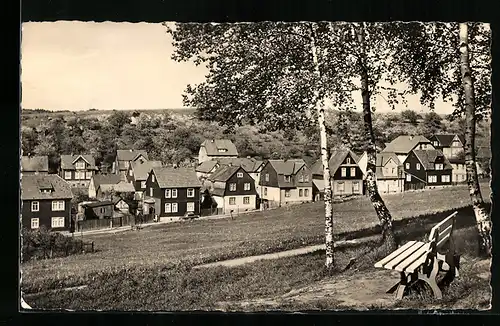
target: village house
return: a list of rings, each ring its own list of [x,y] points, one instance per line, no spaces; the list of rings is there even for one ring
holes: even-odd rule
[[[112,201],[107,200],[103,201],[97,201],[85,203],[79,206],[83,209],[84,218],[85,220],[96,219],[108,219],[113,218],[114,214],[114,209],[115,205]]]
[[[123,214],[128,214],[130,211],[130,206],[128,202],[119,196],[115,196],[115,197],[112,201],[114,205],[115,210],[117,210],[121,212]]]
[[[329,166],[331,178],[332,196],[361,195],[363,194],[363,174],[357,163],[358,159],[359,159],[355,153],[347,149],[341,149],[337,150],[332,150],[329,162]],[[311,168],[314,187],[314,198],[319,200],[324,197],[324,189],[323,166],[321,159],[320,158]]]
[[[452,167],[449,161],[440,150],[413,150],[404,162],[405,184],[405,190],[411,190],[427,188],[432,188],[438,186],[442,186],[451,185]]]
[[[89,198],[94,199],[98,198],[97,197],[97,190],[101,185],[108,184],[116,184],[120,182],[120,176],[115,174],[97,174],[93,175],[89,183],[88,192]]]
[[[201,164],[206,161],[214,159],[223,158],[238,158],[238,152],[236,147],[232,141],[228,139],[211,139],[209,140],[205,140],[201,145],[199,151],[198,159],[198,163]]]
[[[91,155],[61,155],[60,176],[66,181],[73,187],[82,188],[88,189],[90,181],[95,174],[98,169],[95,164],[95,158]]]
[[[465,164],[465,156],[464,152],[465,144],[465,138],[463,135],[453,134],[436,134],[430,138],[435,148],[442,151],[444,155],[449,161],[453,168],[452,173],[452,183],[461,183],[467,181],[466,169]]]
[[[312,178],[311,171],[303,160],[298,160],[269,160],[265,162],[260,174],[260,197],[263,203],[266,207],[273,206],[280,206],[284,204],[312,202]]]
[[[117,150],[116,158],[113,164],[112,170],[114,174],[119,174],[122,180],[127,180],[126,176],[128,171],[129,166],[131,162],[142,161],[148,161],[148,155],[146,151],[142,150],[122,149],[124,150]]]
[[[378,190],[382,193],[404,192],[404,172],[403,167],[396,154],[394,153],[384,152],[380,153],[376,156],[376,166],[375,173],[377,184]]]
[[[135,193],[135,188],[131,183],[120,180],[120,182],[113,184],[101,184],[97,189],[97,199],[101,200],[105,199],[112,200],[114,195],[125,195],[130,194],[132,198]]]
[[[207,160],[209,161],[205,161],[197,166],[195,169],[196,174],[199,180],[203,183],[211,174],[215,172],[220,165],[218,161],[216,160]]]
[[[22,226],[29,229],[36,229],[43,226],[51,230],[57,231],[68,230],[71,225],[71,200],[73,196],[70,185],[58,175],[54,174],[49,174],[45,175],[26,175],[21,178],[21,189],[22,211],[21,209]]]
[[[404,162],[409,154],[413,150],[422,150],[435,149],[433,145],[430,140],[422,136],[416,135],[401,135],[389,143],[387,145],[381,152],[395,153],[397,156],[400,162]]]
[[[21,161],[21,171],[22,175],[43,174],[48,174],[48,156],[22,156]]]
[[[127,181],[131,183],[135,190],[135,200],[142,201],[144,197],[144,192],[146,189],[146,181],[149,174],[154,167],[162,167],[162,161],[150,161],[138,160],[131,163],[129,166],[127,173]]]
[[[187,213],[192,213],[196,215],[200,215],[200,192],[201,184],[197,177],[194,169],[188,168],[158,167],[154,167],[149,174],[146,183],[146,189],[143,210],[145,214],[152,214],[161,217],[178,217],[183,216]]]
[[[245,170],[242,166],[226,165],[222,165],[206,180],[210,184],[208,188],[213,200],[217,203],[217,208],[222,209],[223,214],[233,213],[237,213],[245,211],[254,210],[257,208],[257,193],[255,187],[255,181]]]

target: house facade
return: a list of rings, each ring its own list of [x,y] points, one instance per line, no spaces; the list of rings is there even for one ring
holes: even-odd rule
[[[89,203],[82,204],[81,206],[84,212],[85,220],[94,219],[109,219],[113,217],[114,209],[114,202],[105,200],[107,201],[97,201]]]
[[[95,164],[95,158],[91,155],[61,155],[61,162],[60,171],[59,175],[67,182],[73,187],[82,188],[88,189],[90,181],[95,174],[98,169]]]
[[[50,174],[46,175],[26,175],[21,178],[21,197],[22,203],[21,216],[22,226],[29,229],[36,229],[42,226],[54,231],[58,231],[69,230],[71,225],[71,200],[73,196],[70,185],[64,180],[56,174]]]
[[[404,192],[404,172],[403,167],[396,154],[394,153],[385,152],[377,155],[376,160],[376,176],[377,186],[380,193],[387,193]]]
[[[200,195],[201,183],[197,178],[195,170],[190,168],[155,167],[151,170],[146,181],[146,190],[144,194],[144,199],[143,210],[144,214],[153,214],[162,217],[179,217],[189,212],[200,215]]]
[[[221,208],[224,214],[255,210],[257,207],[257,193],[255,187],[255,181],[241,166],[221,165],[207,180],[209,187],[209,191],[213,199],[217,204],[217,208]]]
[[[465,137],[463,135],[453,134],[436,134],[429,138],[435,148],[442,151],[445,157],[449,159],[458,157],[460,155],[464,152],[465,141]]]
[[[440,150],[412,150],[403,164],[405,179],[404,190],[411,190],[429,188],[440,186],[447,186],[452,184],[452,167],[449,161]]]
[[[48,174],[48,156],[21,156],[21,171],[22,175],[29,175]]]
[[[131,163],[127,171],[126,176],[127,181],[132,184],[135,190],[135,199],[141,202],[144,198],[144,192],[146,189],[146,181],[148,177],[149,173],[155,167],[161,167],[162,165],[161,161],[148,161],[138,160]]]
[[[96,199],[97,197],[97,190],[101,185],[110,184],[116,184],[120,182],[120,176],[115,174],[97,174],[93,175],[89,183],[88,192],[89,198]]]
[[[202,164],[203,162],[208,161],[213,159],[226,158],[238,158],[238,152],[236,147],[232,141],[228,139],[206,139],[200,146],[198,158],[198,164]]]
[[[142,150],[122,149],[124,150],[117,150],[117,154],[112,168],[114,174],[119,174],[122,180],[127,180],[127,174],[129,166],[132,162],[141,161],[148,161],[148,155],[146,151]]]
[[[259,182],[260,188],[260,197],[266,205],[279,206],[287,204],[311,202],[313,198],[312,189],[312,176],[311,171],[307,166],[303,160],[268,160],[264,164],[260,173],[260,178]]]
[[[416,135],[401,135],[389,143],[387,145],[381,152],[394,153],[396,154],[400,162],[404,162],[409,154],[413,150],[428,150],[435,149],[433,145],[430,140],[422,136]]]

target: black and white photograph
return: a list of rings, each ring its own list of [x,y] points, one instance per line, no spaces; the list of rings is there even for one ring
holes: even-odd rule
[[[162,312],[187,311],[256,312],[412,310],[491,310],[491,277],[492,238],[491,189],[492,34],[489,23],[474,21],[453,22],[283,21],[204,23],[166,21],[162,23],[60,20],[23,22],[21,26],[20,203],[19,308],[23,311],[125,311]]]

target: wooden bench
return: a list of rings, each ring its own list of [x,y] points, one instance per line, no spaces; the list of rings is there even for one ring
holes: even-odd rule
[[[454,212],[432,228],[428,240],[424,242],[416,241],[410,241],[393,252],[375,264],[375,268],[383,268],[400,272],[400,281],[386,292],[391,293],[396,292],[396,298],[401,299],[405,293],[405,289],[413,285],[419,280],[423,281],[429,285],[437,299],[442,299],[442,293],[438,285],[437,278],[439,272],[443,271],[447,272],[442,282],[450,282],[456,277],[458,277],[459,257],[455,253],[452,235],[455,222],[455,218],[458,212]],[[449,244],[448,249],[445,254],[441,254],[447,243]]]

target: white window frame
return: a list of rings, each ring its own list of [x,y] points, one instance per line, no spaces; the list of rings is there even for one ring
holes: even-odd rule
[[[350,170],[350,176],[353,177],[356,175],[356,170],[353,166]]]
[[[155,175],[153,174],[152,173],[151,178],[152,182],[155,182]]]
[[[187,191],[187,197],[190,198],[191,198],[195,197],[195,193],[194,188],[188,188]]]
[[[65,204],[64,200],[53,200],[51,204],[52,211],[64,211],[65,209]]]
[[[229,205],[236,205],[236,197],[229,197]]]
[[[39,224],[39,218],[31,218],[31,229],[38,229],[40,225]]]
[[[31,212],[39,212],[39,210],[40,206],[39,201],[32,201],[31,204]],[[33,207],[36,206],[36,209]]]
[[[436,183],[437,181],[437,176],[435,175],[429,175],[428,178],[428,183]]]
[[[299,189],[299,197],[303,197],[303,189]]]
[[[299,182],[304,182],[304,175],[299,175]]]
[[[92,178],[92,171],[86,171],[85,174],[86,179],[89,180]]]
[[[146,187],[146,181],[141,181],[141,189],[145,189]]]
[[[450,179],[450,175],[442,175],[441,178],[441,182],[445,183],[446,182],[450,182],[451,178]]]
[[[153,188],[151,187],[148,189],[150,190],[149,193],[150,197],[153,197]]]
[[[265,181],[268,182],[269,182],[269,175],[267,172],[265,175]]]
[[[355,192],[359,192],[359,183],[357,182],[353,182],[353,191]]]
[[[229,191],[236,191],[236,183],[230,183],[229,186]]]
[[[405,167],[407,170],[410,169],[410,163],[406,163],[405,166]]]
[[[264,195],[267,196],[267,187],[264,187]]]
[[[172,203],[172,213],[178,213],[179,211],[179,204],[175,203]]]
[[[52,217],[51,220],[51,228],[61,228],[65,226],[65,218],[63,217]]]
[[[237,172],[237,178],[243,178],[243,172]]]
[[[409,174],[406,175],[406,180],[407,182],[411,182],[411,175]]]
[[[285,197],[291,197],[291,191],[288,189],[286,189],[285,192]]]
[[[345,168],[341,168],[341,175],[342,177],[346,177],[347,175],[347,169]]]
[[[444,168],[444,164],[442,163],[436,163],[435,166],[435,170],[443,170]]]
[[[171,198],[176,198],[178,197],[178,193],[177,189],[172,189],[171,192]]]
[[[309,196],[309,189],[305,189],[304,192],[304,196],[307,197]]]
[[[64,174],[64,179],[68,180],[72,179],[72,176],[71,171],[65,171]]]
[[[170,203],[165,203],[164,208],[164,212],[167,213],[172,213],[172,204]]]
[[[81,170],[85,169],[85,162],[79,161],[80,162],[76,162],[75,165],[75,169]]]
[[[434,141],[434,145],[435,147],[439,146],[439,145],[438,141]]]
[[[420,170],[421,165],[419,164],[421,163],[416,163],[416,170]]]
[[[346,157],[346,164],[351,164],[351,161],[349,156],[347,159]]]
[[[337,190],[342,193],[345,192],[345,183],[343,182],[338,182]]]
[[[244,197],[243,198],[243,204],[248,205],[250,204],[250,197],[248,196]]]
[[[251,186],[250,183],[244,183],[244,190],[247,191],[251,190]]]
[[[130,168],[129,170],[129,176],[132,177],[133,176],[133,172]]]
[[[165,198],[171,198],[171,189],[165,189]]]

